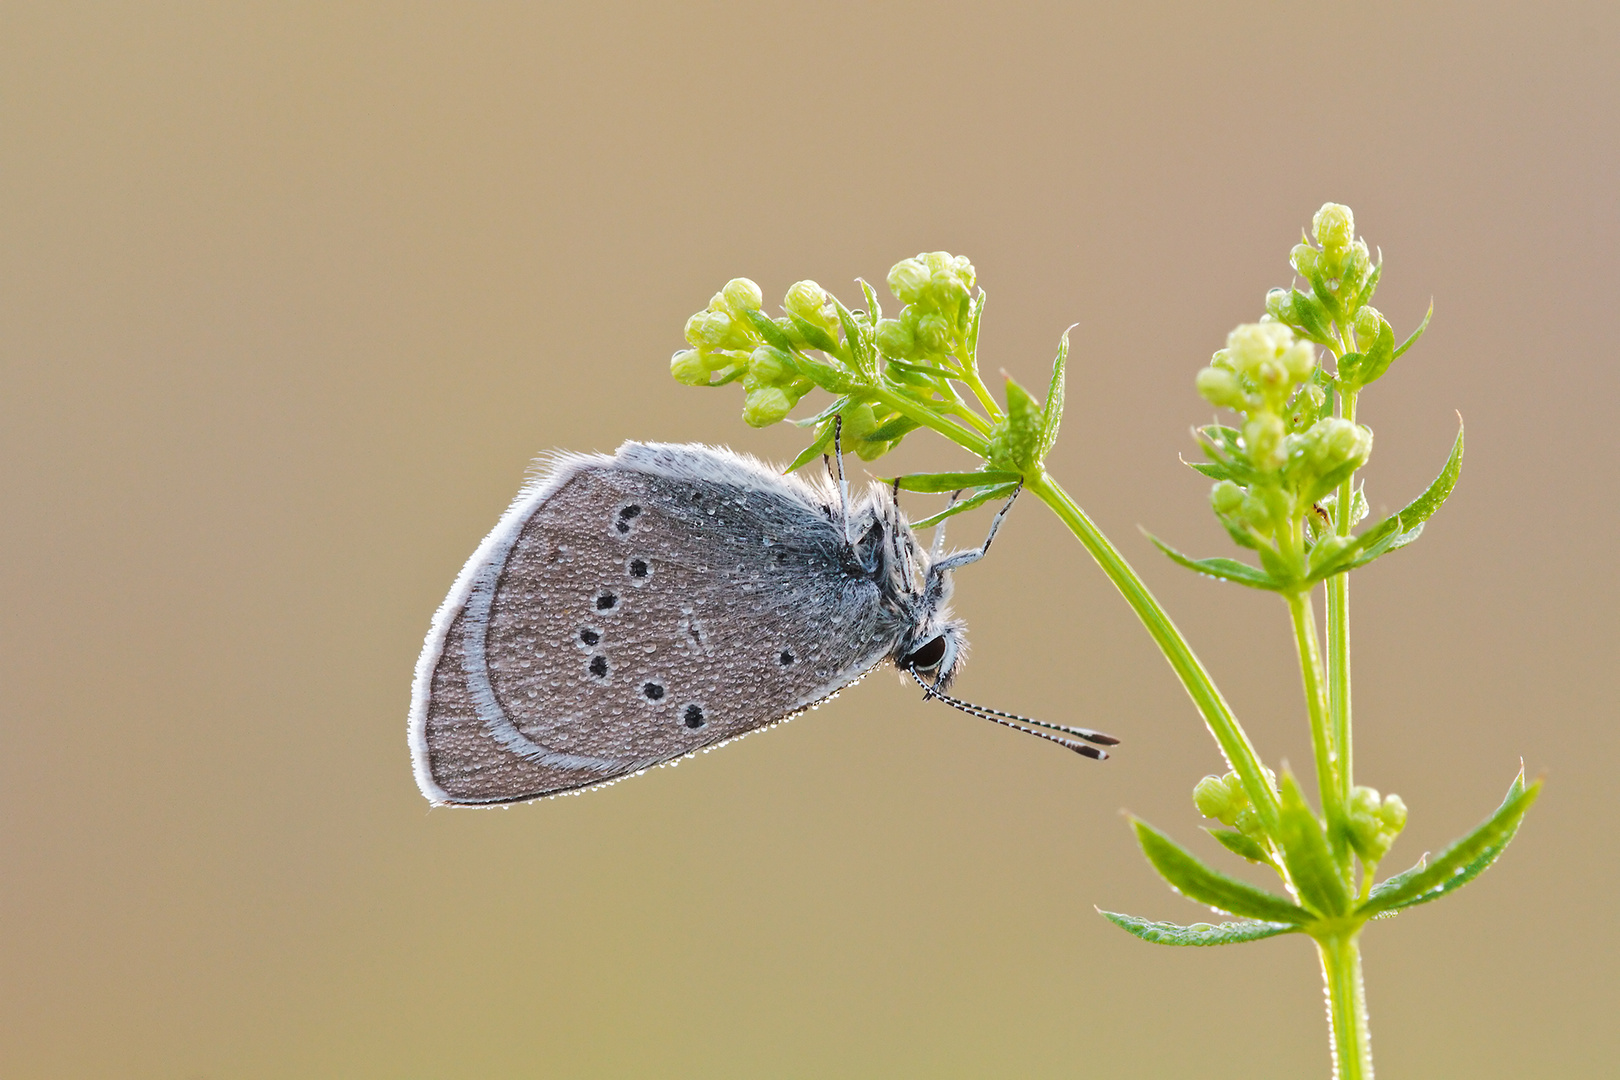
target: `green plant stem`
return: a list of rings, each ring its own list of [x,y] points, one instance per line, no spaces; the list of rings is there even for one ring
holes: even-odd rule
[[[1328,1000],[1328,1016],[1330,1027],[1330,1042],[1336,1080],[1373,1080],[1374,1073],[1370,1045],[1370,1035],[1358,941],[1358,931],[1342,935],[1328,936],[1317,939]]]
[[[1207,672],[1171,620],[1128,563],[1073,500],[1056,482],[1043,472],[1025,479],[1025,489],[1047,504],[1070,529],[1131,606],[1169,662],[1202,715],[1233,770],[1239,775],[1251,802],[1268,830],[1276,826],[1279,803],[1249,738]]]
[[[1348,803],[1353,785],[1353,761],[1348,572],[1330,577],[1326,583],[1326,633],[1328,693],[1333,747],[1337,755],[1341,798]],[[1352,473],[1339,486],[1335,533],[1341,538],[1351,535],[1354,492]],[[1344,392],[1341,398],[1342,417],[1355,422],[1357,391]]]
[[[1313,606],[1308,592],[1301,591],[1286,594],[1293,623],[1309,717],[1319,795],[1330,841],[1343,866],[1347,857],[1346,801],[1339,784],[1317,638]]]

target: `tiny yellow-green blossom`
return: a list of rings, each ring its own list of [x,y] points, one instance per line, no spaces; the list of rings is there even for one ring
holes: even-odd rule
[[[1304,434],[1302,448],[1308,462],[1318,473],[1325,474],[1352,462],[1359,468],[1370,456],[1373,434],[1369,429],[1348,420],[1330,417],[1318,421]]]
[[[700,348],[718,348],[724,343],[731,330],[732,322],[729,315],[713,311],[705,311],[694,314],[686,323],[685,336],[689,343]]]
[[[904,303],[913,303],[921,298],[931,279],[931,271],[920,258],[903,260],[895,264],[888,273],[887,282],[891,292]]]
[[[1196,385],[1198,393],[1213,405],[1241,411],[1248,405],[1248,398],[1236,373],[1230,370],[1212,366],[1203,369],[1197,374]]]
[[[1364,348],[1369,346],[1378,335],[1384,320],[1380,312],[1375,308],[1369,305],[1363,307],[1357,312],[1354,322],[1354,331],[1358,340]]]
[[[1325,203],[1313,217],[1312,230],[1318,242],[1325,251],[1342,251],[1350,246],[1354,231],[1353,213],[1349,207],[1334,203]]]
[[[784,419],[797,402],[782,388],[773,386],[754,389],[746,393],[743,420],[752,427],[763,427],[772,425]]]
[[[761,310],[763,299],[762,292],[756,283],[746,278],[735,278],[728,282],[719,295],[728,310],[738,316],[744,316],[744,312]]]
[[[837,321],[827,310],[828,298],[826,291],[813,280],[801,280],[790,287],[782,304],[786,311],[831,332],[836,329]]]
[[[671,358],[670,367],[672,376],[679,382],[686,385],[698,386],[707,385],[710,380],[709,370],[699,352],[695,349],[679,350]]]
[[[748,373],[760,386],[777,385],[790,381],[795,374],[788,355],[781,350],[769,345],[760,345],[750,356],[748,363]]]

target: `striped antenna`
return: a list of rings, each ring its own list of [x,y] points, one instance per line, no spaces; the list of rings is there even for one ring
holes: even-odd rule
[[[1053,742],[1081,755],[1096,760],[1106,760],[1109,754],[1092,746],[1047,732],[1057,732],[1104,745],[1117,745],[1120,740],[1109,735],[1088,729],[1053,724],[971,703],[952,697],[926,682],[914,668],[908,671],[925,691],[925,699],[935,698],[965,713]]]

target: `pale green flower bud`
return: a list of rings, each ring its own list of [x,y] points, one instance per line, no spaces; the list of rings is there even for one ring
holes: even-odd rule
[[[1293,343],[1293,334],[1290,328],[1280,323],[1255,323],[1241,325],[1230,332],[1228,340],[1228,351],[1233,367],[1239,372],[1254,375],[1263,362],[1277,359],[1285,349]]]
[[[1211,505],[1216,513],[1224,516],[1235,513],[1242,505],[1244,498],[1244,490],[1231,480],[1223,480],[1213,486],[1210,497]]]
[[[743,420],[752,427],[761,427],[769,426],[784,419],[797,402],[786,391],[778,387],[761,387],[746,394]]]
[[[731,331],[732,321],[728,314],[710,311],[704,311],[693,315],[688,321],[685,328],[686,339],[693,346],[715,348],[720,346]]]
[[[936,313],[929,313],[918,319],[916,333],[916,343],[923,352],[934,354],[942,354],[948,351],[951,341],[951,325],[943,316]]]
[[[905,304],[913,303],[921,298],[931,279],[931,270],[919,259],[906,259],[894,265],[888,274],[887,283],[892,293]]]
[[[1213,405],[1241,411],[1248,405],[1248,398],[1237,375],[1232,371],[1214,367],[1206,367],[1198,372],[1196,379],[1197,392]]]
[[[1304,435],[1304,451],[1311,465],[1323,474],[1353,461],[1359,466],[1369,458],[1372,441],[1372,431],[1344,418],[1324,418],[1312,426]]]
[[[1388,794],[1384,799],[1379,809],[1378,816],[1385,832],[1394,835],[1404,830],[1408,812],[1403,800],[1397,794]]]
[[[748,278],[736,278],[728,282],[721,292],[720,296],[728,310],[741,318],[746,311],[757,311],[761,309],[763,300],[762,293],[758,285]]]
[[[1266,293],[1265,304],[1266,313],[1274,320],[1284,323],[1292,323],[1296,321],[1294,314],[1292,296],[1289,290],[1281,288],[1273,288]]]
[[[828,321],[824,310],[827,304],[827,292],[812,280],[802,280],[791,286],[786,295],[783,306],[789,312],[817,325],[826,326]]]
[[[1364,241],[1356,240],[1350,247],[1345,259],[1343,268],[1345,280],[1351,285],[1355,292],[1359,293],[1373,267],[1370,252]]]
[[[682,384],[696,386],[708,385],[710,380],[709,370],[699,352],[693,349],[677,351],[671,358],[670,367],[672,376]]]
[[[924,254],[919,257],[927,267],[931,274],[941,271],[947,270],[951,267],[952,257],[949,252],[937,251]]]
[[[914,333],[903,321],[896,319],[881,319],[876,328],[876,346],[883,355],[904,360],[915,352],[916,345]]]
[[[1269,504],[1255,492],[1246,492],[1238,512],[1234,516],[1262,534],[1269,535],[1274,531],[1273,516]]]
[[[1273,471],[1285,464],[1286,454],[1283,444],[1286,433],[1285,425],[1281,417],[1273,413],[1267,412],[1252,416],[1243,429],[1243,439],[1251,463],[1262,471]]]
[[[779,349],[768,345],[760,345],[751,355],[748,362],[749,374],[759,386],[766,386],[783,384],[793,378],[796,374],[786,353]]]
[[[1309,379],[1316,365],[1315,350],[1309,342],[1297,341],[1285,348],[1280,358],[1290,380],[1296,383],[1303,382]]]
[[[1290,261],[1300,276],[1310,279],[1316,272],[1320,258],[1320,253],[1309,245],[1302,243],[1294,246],[1291,252]]]
[[[1198,810],[1204,817],[1223,821],[1232,815],[1234,809],[1231,805],[1230,794],[1226,784],[1222,778],[1212,775],[1207,775],[1198,782],[1193,791],[1193,799]]]
[[[968,287],[952,268],[937,271],[931,275],[929,288],[937,302],[948,310],[952,309],[968,296]]]
[[[1354,330],[1358,342],[1363,349],[1369,348],[1378,335],[1382,324],[1384,320],[1380,312],[1371,306],[1364,306],[1357,312],[1354,322]]]
[[[1354,228],[1353,214],[1350,208],[1341,204],[1327,203],[1314,215],[1312,226],[1314,236],[1325,251],[1342,251],[1349,246],[1353,238]]]

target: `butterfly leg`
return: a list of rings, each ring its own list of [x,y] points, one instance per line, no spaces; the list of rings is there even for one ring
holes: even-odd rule
[[[930,558],[931,562],[938,562],[943,555],[946,530],[946,520],[942,519],[936,527],[931,547]],[[962,494],[962,490],[960,489],[952,493],[946,507],[947,511],[954,506]]]
[[[832,461],[823,455],[824,462],[832,479],[836,480],[839,492],[842,524],[846,540],[852,549],[856,543],[851,532],[851,525],[849,509],[849,488],[843,465],[841,443],[841,432],[842,418],[839,414],[834,416],[834,453]],[[836,472],[834,472],[833,461],[836,460]]]
[[[1021,491],[1022,482],[992,520],[988,534],[982,545],[978,548],[955,552],[936,563],[932,569],[933,573],[944,573],[979,560],[985,556],[1001,524]]]

